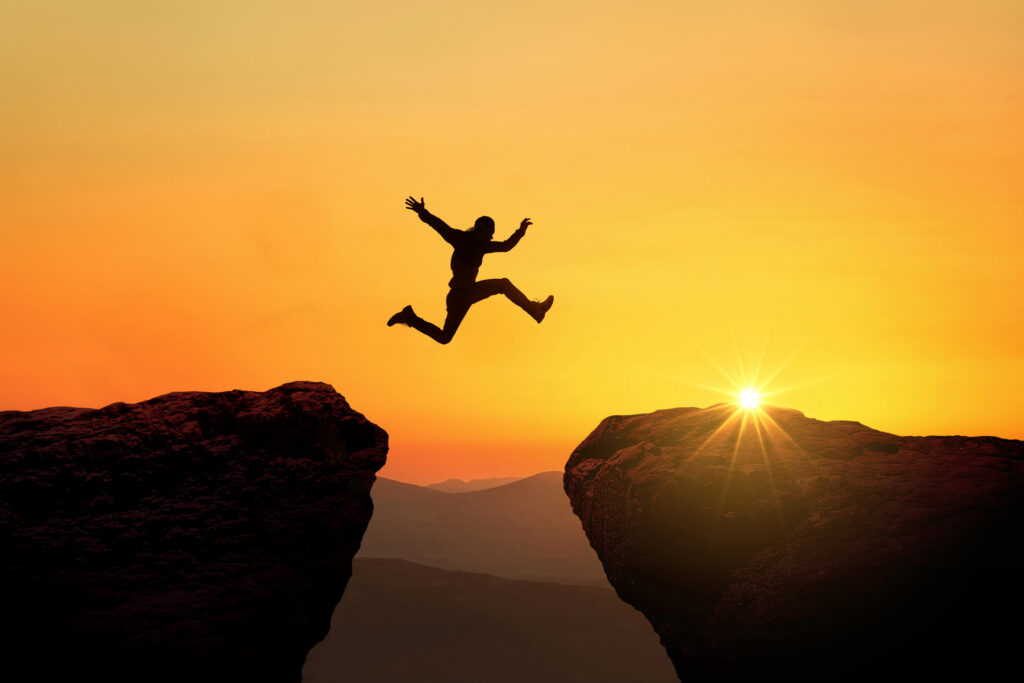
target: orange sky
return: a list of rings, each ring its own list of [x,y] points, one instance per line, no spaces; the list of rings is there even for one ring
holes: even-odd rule
[[[714,365],[753,364],[764,350],[762,378],[791,358],[770,386],[794,388],[771,399],[821,419],[852,419],[897,434],[1024,435],[1024,4],[1017,2],[518,2],[192,2],[1,2],[0,121],[0,410],[134,401],[175,390],[266,389],[297,378],[329,382],[392,436],[386,476],[412,481],[527,474],[561,467],[571,450],[605,415],[721,401],[711,387],[728,388]],[[509,277],[533,298],[556,294],[556,305],[541,327],[503,299],[479,304],[447,348],[383,321],[406,303],[437,323],[443,318],[450,248],[402,206],[410,193],[455,227],[468,227],[480,213],[495,217],[500,240],[529,215],[536,225],[512,253],[487,256],[480,277]]]

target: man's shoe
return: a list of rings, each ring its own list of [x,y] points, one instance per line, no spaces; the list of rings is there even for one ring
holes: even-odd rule
[[[548,297],[543,302],[535,302],[535,310],[531,314],[538,323],[542,322],[548,310],[552,307],[554,299],[553,295]]]
[[[414,315],[413,310],[410,306],[406,305],[402,310],[390,317],[387,323],[388,328],[397,324],[403,324],[407,325],[412,315]]]

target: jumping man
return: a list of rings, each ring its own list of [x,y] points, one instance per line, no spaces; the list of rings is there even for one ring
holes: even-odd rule
[[[450,342],[470,307],[481,300],[497,294],[502,294],[533,317],[539,324],[553,304],[554,296],[549,296],[542,302],[531,301],[506,278],[477,281],[476,279],[484,254],[510,251],[521,239],[532,222],[527,218],[523,220],[519,228],[505,241],[497,242],[492,240],[495,223],[490,217],[482,216],[476,220],[473,227],[465,231],[454,229],[426,210],[423,199],[416,201],[412,196],[406,199],[407,208],[417,213],[420,219],[431,227],[455,249],[451,260],[452,278],[449,283],[450,290],[446,299],[447,315],[442,329],[416,315],[411,306],[406,306],[387,321],[388,326],[399,324],[410,326],[442,344]]]

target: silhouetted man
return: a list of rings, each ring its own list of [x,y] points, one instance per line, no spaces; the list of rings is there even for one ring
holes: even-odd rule
[[[476,220],[473,227],[465,231],[454,229],[426,210],[423,199],[418,201],[411,197],[406,199],[406,208],[416,212],[420,219],[431,227],[455,249],[450,263],[453,275],[449,283],[450,290],[446,299],[447,315],[442,329],[416,315],[411,306],[406,306],[387,321],[388,326],[402,324],[412,327],[442,344],[450,342],[470,307],[475,303],[496,294],[502,294],[529,314],[540,324],[553,303],[554,297],[550,296],[542,302],[531,301],[506,278],[477,281],[476,277],[484,254],[510,251],[522,239],[532,222],[526,218],[509,239],[499,242],[492,241],[495,223],[490,217],[482,216]]]

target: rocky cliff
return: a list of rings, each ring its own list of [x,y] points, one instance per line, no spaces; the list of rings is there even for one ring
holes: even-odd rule
[[[351,563],[372,511],[370,488],[387,452],[387,433],[350,408],[345,399],[324,383],[294,382],[266,392],[174,393],[136,404],[116,403],[101,409],[53,408],[24,412],[0,412],[0,590],[5,656],[1,668],[31,667],[23,679],[49,680],[69,675],[121,680],[197,680],[299,681],[306,652],[326,635],[333,610],[351,573]]]
[[[714,678],[838,678],[942,675],[989,676],[1015,663],[1024,565],[1020,532],[1024,514],[1024,442],[985,437],[901,437],[873,430],[855,422],[820,422],[791,409],[769,408],[762,412],[738,412],[730,405],[706,409],[682,408],[643,415],[609,417],[574,451],[566,466],[564,483],[571,502],[620,597],[642,611],[653,624],[683,680]]]

